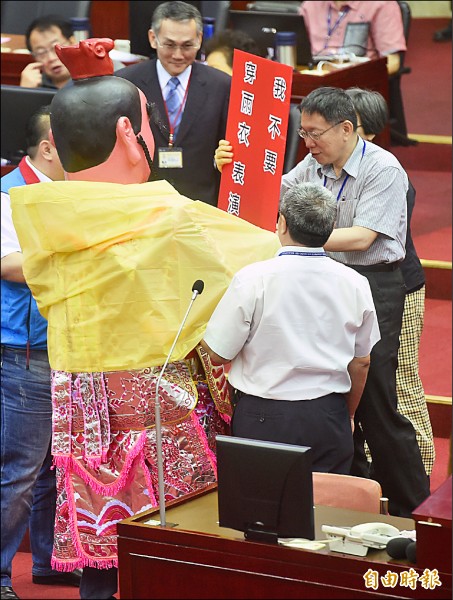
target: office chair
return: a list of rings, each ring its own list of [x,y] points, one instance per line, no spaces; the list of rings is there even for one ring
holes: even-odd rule
[[[19,4],[15,1],[1,1],[1,26],[4,33],[24,35],[30,23],[35,19],[39,17],[52,14],[61,16],[69,20],[72,17],[90,17],[90,12],[91,2],[83,0],[81,1],[32,1],[24,0]]]
[[[411,140],[407,135],[407,129],[401,87],[401,79],[403,75],[411,73],[411,68],[404,65],[405,57],[405,52],[400,52],[400,66],[398,71],[394,74],[389,76],[389,119],[391,142],[395,145],[401,145],[405,146],[418,144],[417,140]],[[398,4],[400,8],[402,17],[405,40],[407,46],[409,36],[411,21],[411,10],[408,2],[398,0]]]
[[[287,136],[283,169],[283,174],[288,173],[297,163],[297,159],[299,147],[301,140],[300,136],[298,134],[298,129],[300,128],[301,114],[299,105],[291,104],[289,115]]]
[[[318,505],[334,507],[379,514],[387,514],[387,500],[382,498],[382,490],[380,485],[376,480],[359,477],[329,473],[313,472],[313,488],[314,504]]]

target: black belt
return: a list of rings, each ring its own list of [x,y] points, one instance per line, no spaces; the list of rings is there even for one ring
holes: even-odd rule
[[[400,262],[395,262],[391,263],[381,263],[373,265],[346,265],[359,272],[382,272],[393,271],[397,270],[400,266]]]

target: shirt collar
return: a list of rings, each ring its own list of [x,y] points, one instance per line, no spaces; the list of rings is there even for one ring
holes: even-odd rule
[[[341,9],[338,9],[335,4],[334,0],[331,0],[330,4],[332,8],[334,8],[337,12],[343,11],[347,8],[350,10],[357,10],[358,8],[357,4],[360,4],[359,0],[350,0],[346,3],[348,4],[343,5]]]
[[[163,66],[159,59],[157,59],[156,66],[159,83],[162,91],[164,90],[169,81],[173,76],[168,73]],[[192,65],[189,65],[182,73],[177,76],[180,82],[181,87],[184,92],[186,91],[192,68]]]
[[[40,181],[41,182],[51,182],[52,180],[34,166],[31,162],[28,156],[26,156],[25,159],[28,165],[36,175]]]
[[[285,252],[307,252],[311,254],[324,254],[325,252],[324,247],[315,247],[317,248],[302,246],[289,245],[287,246],[283,246],[277,250],[276,256],[278,256]]]

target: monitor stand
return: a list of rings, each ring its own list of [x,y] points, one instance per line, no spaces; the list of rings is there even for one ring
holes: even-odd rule
[[[273,544],[278,544],[278,537],[277,533],[264,528],[263,524],[255,523],[246,529],[244,535],[245,539],[252,541]]]

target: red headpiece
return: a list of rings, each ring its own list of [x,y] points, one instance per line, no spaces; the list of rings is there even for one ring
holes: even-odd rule
[[[113,40],[108,38],[92,38],[79,41],[78,45],[68,46],[62,46],[57,44],[55,48],[57,55],[62,62],[68,69],[73,80],[76,80],[113,74],[113,63],[108,53],[114,46]]]

